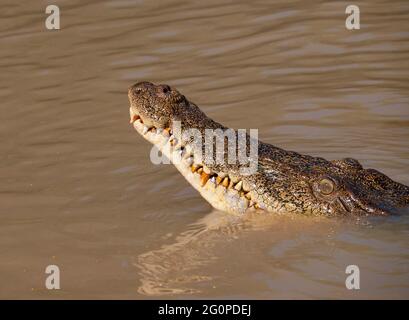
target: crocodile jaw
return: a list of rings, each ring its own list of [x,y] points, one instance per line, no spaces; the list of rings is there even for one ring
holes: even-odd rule
[[[130,112],[131,122],[135,130],[144,138],[158,148],[165,157],[171,161],[174,159],[182,159],[179,161],[173,161],[172,163],[184,177],[215,209],[231,213],[243,213],[254,208],[249,208],[250,202],[247,198],[241,196],[239,192],[232,188],[227,188],[209,179],[204,185],[200,174],[191,170],[193,158],[191,155],[181,155],[181,145],[172,145],[172,137],[166,131],[157,129],[153,127],[147,127],[135,113],[131,107]]]

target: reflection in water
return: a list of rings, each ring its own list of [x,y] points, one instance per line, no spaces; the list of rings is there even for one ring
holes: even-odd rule
[[[148,295],[177,294],[199,293],[197,289],[187,287],[187,285],[195,282],[210,281],[212,277],[203,273],[207,265],[213,263],[217,263],[217,258],[212,252],[219,241],[227,241],[233,235],[233,231],[242,217],[233,215],[226,215],[226,213],[214,210],[199,221],[191,225],[188,230],[177,236],[173,243],[164,245],[159,249],[140,254],[135,265],[139,269],[141,285],[138,290],[140,293]],[[202,274],[195,274],[200,271]]]
[[[319,217],[304,218],[291,215],[279,215],[260,213],[251,213],[245,216],[228,214],[214,210],[198,221],[190,225],[188,230],[181,233],[170,244],[166,244],[159,248],[138,255],[134,265],[138,268],[141,284],[138,290],[143,295],[162,295],[177,294],[182,295],[200,293],[199,282],[211,282],[215,280],[211,274],[204,273],[219,263],[219,253],[225,257],[229,255],[225,250],[227,244],[234,247],[243,237],[243,233],[272,232],[276,233],[272,238],[277,237],[277,231],[289,228],[298,228],[301,224],[306,228],[313,226],[321,228],[326,225],[326,232],[332,233],[338,224],[336,220],[329,223],[327,219]],[[283,244],[281,240],[275,247],[272,252],[280,251],[289,245],[293,246],[289,241],[280,249]],[[244,251],[235,253],[245,256],[250,252]],[[293,225],[295,218],[297,224]],[[224,247],[222,251],[217,250]]]
[[[220,292],[222,298],[233,288],[237,295],[228,297],[248,297],[249,286],[253,289],[251,297],[264,299],[273,295],[277,298],[318,298],[323,296],[330,298],[358,297],[363,298],[380,298],[386,292],[389,298],[398,298],[405,295],[409,289],[407,282],[408,266],[404,261],[409,258],[409,246],[406,239],[409,231],[409,217],[382,219],[362,218],[353,220],[331,219],[320,217],[307,217],[294,215],[252,214],[245,216],[234,216],[216,211],[212,211],[168,243],[160,247],[138,255],[134,264],[138,271],[140,285],[137,292],[147,296],[167,296],[186,297],[198,295],[206,297],[214,297],[215,292]],[[353,295],[345,287],[346,267],[353,264],[359,266],[362,276],[361,291]],[[250,260],[263,255],[263,261]]]

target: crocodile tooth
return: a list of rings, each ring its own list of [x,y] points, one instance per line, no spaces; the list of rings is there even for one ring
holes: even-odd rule
[[[178,139],[173,136],[171,136],[169,140],[170,144],[173,146],[175,146],[176,145],[178,141],[176,140]]]
[[[140,119],[140,116],[136,114],[134,114],[131,116],[130,123],[133,124],[136,120]]]
[[[145,125],[143,129],[143,132],[142,132],[144,136],[149,130],[151,128]]]
[[[204,166],[203,165],[203,169],[205,173],[210,174],[212,173],[210,169],[208,167]]]
[[[234,187],[235,190],[240,191],[242,189],[242,185],[243,185],[242,181],[239,181]]]
[[[203,172],[203,167],[199,167],[197,170],[197,173],[202,174]]]
[[[255,205],[255,202],[252,200],[250,200],[249,207],[251,207]]]
[[[170,131],[171,129],[170,128],[166,128],[163,130],[163,134],[167,137],[171,136],[170,135]]]
[[[188,157],[186,160],[187,163],[190,167],[192,165],[194,161],[193,157]]]
[[[202,172],[201,175],[201,185],[202,187],[206,184],[209,179],[210,175],[204,172]]]
[[[193,155],[187,147],[187,145],[183,146],[182,144],[182,148],[184,149],[183,156],[183,158],[186,159],[192,157],[193,157]]]
[[[216,183],[218,186],[221,182],[222,184],[223,178],[219,176],[218,176],[216,178]]]
[[[230,175],[229,177],[233,182],[235,184],[239,182],[240,180],[240,178],[238,176],[234,175]]]
[[[228,175],[227,174],[223,172],[219,172],[218,175],[219,176],[222,178],[224,178]]]
[[[223,186],[227,188],[229,186],[229,182],[230,182],[228,177],[225,177],[222,183]]]
[[[249,200],[251,199],[251,195],[250,192],[248,192],[243,195]]]
[[[192,173],[196,172],[199,167],[200,166],[198,166],[194,164],[191,166],[191,171]]]
[[[243,185],[242,187],[245,192],[249,192],[251,188],[250,189],[250,184],[244,181],[243,180]]]
[[[230,178],[230,182],[228,188],[233,188],[234,187],[234,183]]]
[[[210,181],[216,185],[217,185],[216,182],[216,177],[214,176],[213,175],[210,179]]]

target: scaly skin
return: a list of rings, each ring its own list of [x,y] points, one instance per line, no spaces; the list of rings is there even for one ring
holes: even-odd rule
[[[157,85],[147,82],[140,82],[129,88],[130,114],[134,128],[146,139],[157,146],[167,157],[182,155],[183,161],[174,164],[182,174],[214,208],[228,212],[241,213],[251,210],[264,210],[274,212],[289,212],[327,216],[340,215],[354,216],[361,215],[386,215],[399,213],[401,209],[409,206],[409,187],[392,180],[385,175],[373,169],[364,169],[358,161],[350,158],[332,161],[284,150],[263,142],[258,141],[258,154],[257,171],[249,176],[241,173],[242,164],[232,163],[214,164],[214,159],[200,158],[198,154],[203,154],[204,146],[197,145],[194,141],[182,139],[178,141],[174,139],[172,129],[175,121],[180,121],[182,130],[195,128],[205,135],[205,129],[219,129],[226,130],[227,128],[207,117],[194,103],[190,102],[176,90],[166,85]],[[226,160],[227,149],[222,151]]]

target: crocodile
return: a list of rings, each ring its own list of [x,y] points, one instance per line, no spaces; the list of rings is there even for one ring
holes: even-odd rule
[[[409,207],[409,187],[394,181],[382,173],[374,169],[366,169],[356,160],[352,158],[331,161],[320,157],[315,157],[286,150],[258,140],[257,149],[256,170],[250,174],[242,174],[242,163],[217,162],[205,157],[200,156],[204,151],[205,146],[185,137],[177,139],[173,131],[175,123],[180,123],[181,131],[193,128],[205,136],[206,129],[225,130],[229,129],[210,118],[194,103],[190,101],[176,89],[164,84],[155,84],[148,82],[139,82],[128,88],[128,96],[130,104],[130,120],[135,130],[151,143],[167,157],[172,160],[177,153],[180,160],[173,163],[189,183],[216,209],[233,213],[244,213],[248,211],[265,211],[279,213],[297,213],[311,215],[340,216],[383,216],[401,213]],[[249,151],[250,136],[245,145],[246,152]],[[224,147],[221,152],[226,156],[228,149]]]

